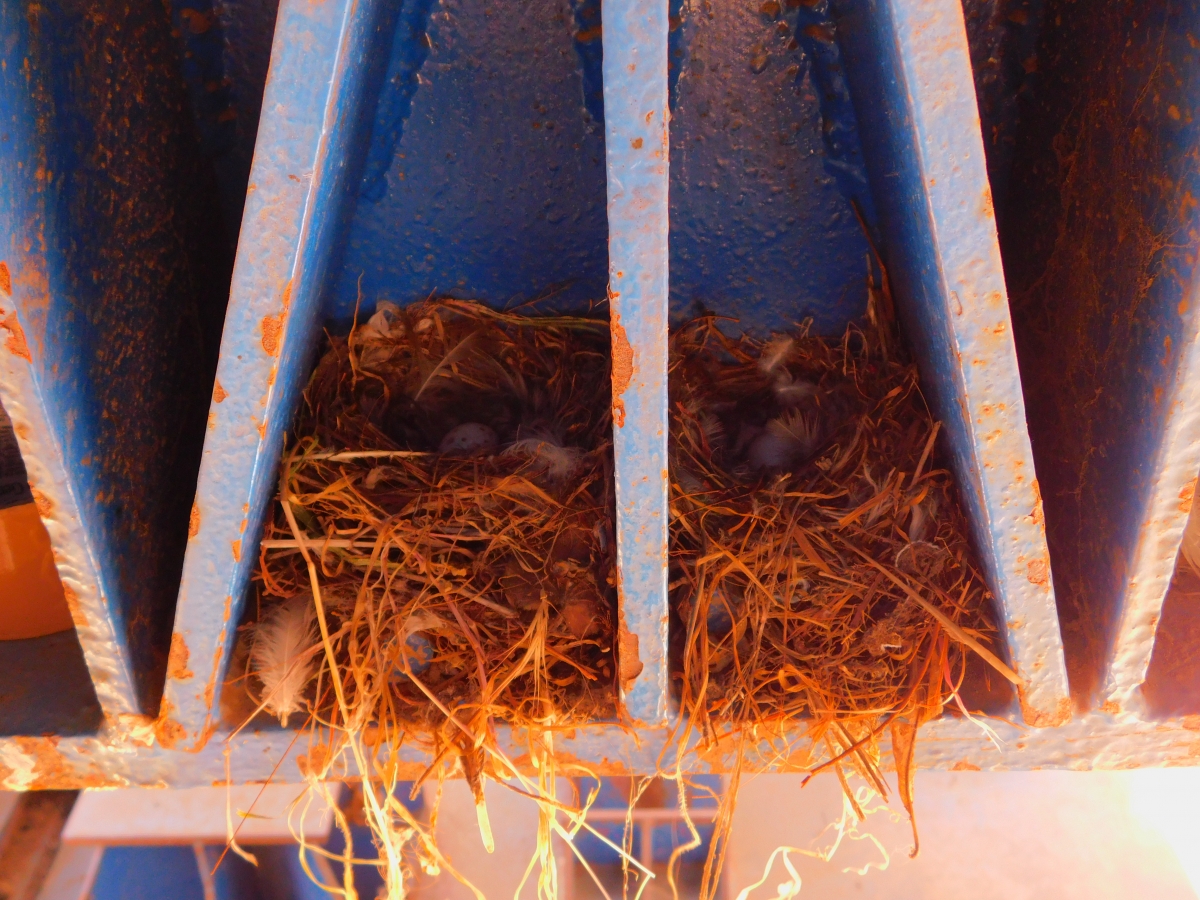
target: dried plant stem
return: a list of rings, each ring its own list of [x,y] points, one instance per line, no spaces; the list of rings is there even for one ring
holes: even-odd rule
[[[906,583],[854,546],[848,544],[848,549],[863,557],[867,563],[880,572],[902,590],[911,599],[937,620],[950,636],[977,654],[993,668],[1013,684],[1019,687],[1025,686],[1023,680],[1008,666],[994,654],[969,635],[940,610],[922,597]]]

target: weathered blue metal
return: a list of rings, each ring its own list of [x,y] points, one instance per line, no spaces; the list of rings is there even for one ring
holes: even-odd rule
[[[88,787],[186,787],[255,782],[300,783],[304,778],[303,767],[311,748],[307,739],[279,729],[242,733],[228,743],[230,767],[226,770],[225,741],[217,736],[197,753],[180,753],[155,744],[150,725],[135,729],[115,729],[98,736],[0,738],[0,790],[69,789]],[[919,767],[975,771],[1044,768],[1084,770],[1128,768],[1134,766],[1193,766],[1200,757],[1200,734],[1195,730],[1194,717],[1174,717],[1151,721],[1096,712],[1080,715],[1059,728],[1031,729],[1019,722],[988,719],[1001,748],[995,746],[977,723],[951,715],[923,726],[915,753]],[[599,725],[577,728],[573,735],[557,735],[554,748],[564,759],[586,761],[590,770],[602,776],[658,772],[668,728],[645,726],[634,732]],[[810,765],[811,744],[805,736],[793,733],[763,744],[741,762],[748,767],[768,766],[778,771],[801,771]],[[685,772],[727,772],[738,760],[735,747],[727,746],[703,754],[685,753],[678,758]],[[426,770],[430,759],[408,743],[399,749],[397,778],[414,780]],[[501,746],[516,760],[528,747],[501,734]]]
[[[447,287],[494,302],[546,287],[563,259],[583,280],[554,299],[554,306],[576,306],[604,233],[586,216],[594,173],[579,158],[597,109],[586,95],[588,54],[570,54],[566,87],[548,88],[521,64],[508,96],[476,77],[543,33],[582,48],[591,38],[560,23],[550,6],[525,9],[528,26],[491,45],[459,30],[456,10],[422,6],[283,4],[279,23],[188,551],[159,740],[166,746],[198,748],[219,726],[216,699],[252,568],[284,436],[324,319],[346,319],[361,302],[365,313],[378,299],[412,300],[449,278]],[[748,326],[767,330],[811,313],[832,331],[863,310],[867,246],[852,205],[875,215],[865,167],[880,202],[881,245],[936,410],[947,422],[948,439],[992,584],[1001,603],[1014,662],[1027,680],[1023,701],[1027,721],[1040,724],[1063,719],[1066,692],[1039,516],[978,131],[970,80],[962,16],[951,0],[915,9],[904,3],[823,5],[777,17],[805,39],[794,48],[809,65],[800,83],[822,92],[805,125],[820,151],[819,191],[784,194],[795,213],[826,220],[825,275],[844,251],[856,258],[853,282],[826,287],[780,312],[776,300],[744,305]],[[623,687],[628,710],[636,721],[661,724],[668,714],[667,631],[666,325],[668,317],[668,8],[632,3],[606,8],[603,109],[608,180],[609,295],[612,317]],[[535,195],[562,179],[578,215],[564,223],[520,203],[494,220],[477,212],[504,166],[509,143],[543,162],[549,182],[518,166],[498,189],[524,185]],[[678,85],[684,139],[700,145],[742,130],[703,121],[696,34],[710,26],[692,25]],[[757,57],[747,62],[729,51],[702,50],[709,63],[768,71]],[[761,103],[781,128],[792,94],[768,89]],[[870,129],[861,156],[848,84],[872,100],[857,112]],[[748,179],[742,172],[712,193],[717,214]],[[724,312],[724,281],[695,298]],[[485,125],[501,144],[481,150],[468,139]],[[532,98],[533,120],[512,97]],[[517,242],[531,251],[513,262]],[[538,65],[561,65],[562,52]],[[672,259],[687,273],[687,254]]]
[[[320,323],[319,292],[326,276],[331,249],[355,173],[346,163],[347,145],[362,137],[352,112],[363,87],[362,42],[373,31],[372,6],[345,1],[315,5],[286,1],[279,10],[274,53],[242,228],[185,559],[158,736],[164,747],[196,748],[217,726],[215,700],[249,583],[266,510],[275,490],[275,476],[286,430],[306,377]]]
[[[181,49],[180,71],[188,93],[202,154],[214,174],[230,251],[235,247],[247,187],[263,89],[267,72],[278,0],[226,0],[217,4],[209,0],[185,0],[168,6],[175,36]]]
[[[671,62],[678,76],[672,91],[671,152],[671,296],[673,321],[691,317],[703,308],[738,319],[738,327],[763,333],[787,329],[809,316],[820,334],[841,334],[847,321],[862,314],[868,243],[851,204],[856,203],[868,221],[875,221],[856,120],[829,2],[783,3],[770,0],[760,3],[683,4],[675,30]]]
[[[181,747],[199,745],[217,725],[220,680],[241,613],[282,446],[324,322],[369,313],[381,298],[409,302],[438,288],[500,304],[541,292],[572,274],[582,278],[550,301],[558,309],[603,299],[602,139],[587,112],[572,45],[580,39],[550,4],[524,5],[512,14],[528,24],[513,29],[507,17],[494,34],[465,23],[450,5],[366,3],[321,6],[284,2],[279,11],[275,45],[240,244],[183,579],[159,739]],[[540,37],[557,34],[559,52],[548,52]],[[565,65],[563,79],[547,80],[545,68]],[[485,132],[501,140],[499,147],[478,139]],[[511,69],[512,79],[500,80],[498,66]],[[574,212],[560,217],[554,203]]]
[[[1075,703],[1136,713],[1157,624],[1200,464],[1200,415],[1197,287],[1198,172],[1200,65],[1196,44],[1200,5],[1180,0],[1151,4],[1124,1],[1080,8],[1071,3],[1047,2],[1037,55],[1038,83],[1021,101],[1021,132],[1012,162],[1010,208],[1001,232],[1035,456],[1046,502],[1046,521]]]
[[[93,682],[106,713],[119,715],[157,708],[187,520],[187,495],[194,478],[224,302],[220,250],[208,236],[217,214],[205,168],[198,157],[164,8],[150,1],[117,8],[92,0],[51,4],[8,3],[0,11],[3,63],[0,67],[0,112],[5,124],[0,146],[0,315],[5,349],[0,349],[0,397],[12,418],[39,507],[46,522]]]
[[[954,0],[916,3],[882,0],[854,0],[840,4],[839,30],[846,52],[849,76],[858,100],[868,166],[881,217],[883,246],[900,317],[921,368],[923,391],[946,430],[947,444],[976,544],[1002,614],[1011,661],[1025,682],[1020,699],[1026,722],[1039,725],[1059,724],[1071,714],[1042,520],[1042,509],[1027,432],[999,250],[974,97],[961,6]]]
[[[1005,228],[1011,169],[1020,130],[1020,107],[1031,92],[1037,92],[1040,80],[1037,42],[1042,29],[1044,0],[963,0],[963,8],[989,175],[998,225],[1002,234]]]
[[[667,633],[668,474],[667,469],[668,164],[669,156],[667,70],[668,17],[666,4],[655,0],[608,0],[604,7],[604,90],[608,186],[609,288],[612,342],[614,440],[619,571],[619,647],[622,690],[627,710],[635,720],[652,724],[666,720],[668,706]]]
[[[356,112],[371,124],[365,169],[344,229],[345,248],[324,298],[328,318],[349,320],[361,295],[365,309],[382,299],[405,303],[439,292],[505,307],[550,295],[538,309],[579,310],[603,301],[606,286],[604,136],[585,92],[596,90],[582,56],[599,43],[599,33],[580,26],[561,0],[508,0],[490,5],[486,14],[458,0],[406,0],[387,14],[396,18],[379,35],[369,54],[388,70]]]
[[[276,480],[278,456],[323,326],[384,299],[405,302],[438,290],[501,304],[553,294],[542,307],[579,309],[608,295],[612,317],[624,697],[638,734],[598,724],[555,746],[606,771],[653,771],[667,735],[667,322],[704,306],[762,334],[808,316],[832,334],[864,311],[868,242],[853,214],[857,203],[883,259],[956,475],[1001,617],[1008,656],[1025,681],[1020,714],[1026,724],[1060,724],[1069,714],[1066,667],[1078,702],[1103,706],[1055,730],[996,725],[1017,752],[1000,756],[966,721],[933,722],[918,753],[921,765],[997,767],[1183,763],[1200,753],[1188,719],[1150,720],[1139,693],[1200,461],[1200,348],[1194,292],[1200,56],[1193,47],[1200,2],[1171,0],[1146,11],[1129,0],[1085,13],[1066,0],[967,0],[967,22],[957,0],[822,0],[714,6],[628,0],[596,0],[504,0],[480,21],[451,0],[283,0],[279,17],[191,524],[161,718],[147,721],[162,671],[169,595],[188,517],[179,487],[195,463],[196,385],[206,380],[220,309],[219,223],[236,222],[274,8],[270,0],[216,6],[202,0],[172,6],[189,90],[136,91],[178,64],[161,5],[125,9],[119,30],[99,0],[0,8],[0,109],[8,138],[0,147],[0,397],[14,419],[106,721],[55,719],[61,740],[0,736],[0,784],[20,788],[112,783],[204,784],[225,778],[218,694]],[[234,740],[233,779],[299,778],[291,732],[271,731]],[[984,152],[994,185],[1011,185],[998,246]],[[1065,665],[1049,559],[1068,636]],[[781,758],[802,766],[806,744],[793,741]],[[720,769],[731,758],[716,752],[692,764]],[[1048,556],[1034,456],[1047,504]],[[424,763],[419,750],[403,749],[414,775]],[[984,133],[969,76],[973,58]],[[28,716],[0,734],[34,729]]]

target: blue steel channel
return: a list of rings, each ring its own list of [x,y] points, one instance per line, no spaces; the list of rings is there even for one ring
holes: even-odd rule
[[[669,224],[668,195],[669,164],[667,66],[668,4],[654,0],[610,0],[604,5],[603,62],[609,234],[609,292],[612,328],[614,428],[618,549],[620,573],[620,664],[626,708],[635,721],[661,723],[667,716],[667,556],[668,542],[667,411],[668,236]]]
[[[257,553],[262,525],[274,491],[283,438],[307,375],[320,320],[318,298],[350,178],[356,174],[344,165],[344,142],[360,136],[354,127],[338,128],[340,115],[352,108],[365,65],[351,54],[366,43],[359,32],[370,32],[373,7],[348,0],[313,5],[302,1],[281,3],[254,164],[252,168],[197,493],[178,603],[173,648],[183,647],[187,667],[170,667],[158,729],[159,742],[180,749],[201,747],[219,724],[218,694]]]

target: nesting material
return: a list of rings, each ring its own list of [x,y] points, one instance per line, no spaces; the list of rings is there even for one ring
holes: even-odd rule
[[[921,396],[916,368],[905,360],[890,329],[872,324],[851,327],[839,341],[811,336],[805,329],[765,341],[726,338],[713,318],[701,318],[674,332],[670,348],[671,448],[671,587],[675,688],[702,745],[733,735],[757,739],[803,725],[830,768],[856,770],[886,798],[879,766],[879,739],[890,729],[903,803],[911,809],[912,750],[916,727],[958,702],[966,655],[975,651],[1011,681],[1017,678],[990,648],[989,595],[972,556],[952,477],[938,462],[938,427]]]
[[[493,770],[494,724],[503,721],[542,735],[615,712],[613,501],[608,323],[587,318],[526,318],[461,301],[431,300],[402,309],[387,303],[347,337],[332,337],[311,378],[281,467],[280,494],[261,546],[257,624],[250,626],[247,690],[261,707],[282,719],[301,711],[314,727],[327,728],[332,750],[349,747],[365,773],[364,796],[380,808],[377,839],[399,828],[386,800],[394,786],[394,752],[404,741],[424,741],[439,772],[462,769],[482,802],[481,776]],[[485,809],[481,806],[481,828],[488,839]]]

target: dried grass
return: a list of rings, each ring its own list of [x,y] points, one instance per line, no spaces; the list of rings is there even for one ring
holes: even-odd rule
[[[673,681],[686,717],[676,745],[695,740],[701,750],[726,741],[740,749],[722,822],[729,823],[742,758],[766,736],[805,731],[824,760],[809,770],[834,769],[852,803],[846,772],[856,772],[883,798],[889,793],[880,768],[880,739],[890,730],[902,802],[911,815],[915,731],[958,696],[968,652],[975,652],[1011,681],[1017,677],[993,652],[989,593],[974,561],[951,473],[938,465],[938,427],[920,393],[916,368],[905,360],[888,316],[879,312],[886,295],[873,292],[872,316],[865,325],[852,325],[839,341],[813,336],[805,329],[766,341],[725,336],[714,317],[699,318],[672,334],[670,364],[671,430],[671,580]],[[715,890],[723,849],[713,844],[704,896]]]
[[[264,537],[258,571],[259,622],[275,621],[273,611],[301,596],[312,604],[320,634],[318,665],[301,701],[311,712],[310,727],[325,751],[308,772],[316,784],[340,757],[363,777],[363,812],[375,835],[390,897],[402,897],[412,868],[446,869],[427,826],[415,821],[395,798],[398,752],[405,743],[420,742],[434,759],[422,780],[462,773],[475,793],[484,844],[492,844],[481,780],[513,781],[542,806],[545,836],[538,894],[553,896],[555,873],[549,861],[549,834],[583,815],[554,797],[553,737],[558,730],[615,713],[613,483],[607,322],[582,318],[525,318],[456,300],[431,300],[402,309],[386,304],[348,337],[332,337],[312,376],[281,468],[279,500]],[[496,743],[497,722],[527,734],[538,778],[522,777]],[[245,686],[262,709],[282,715],[281,698],[259,693],[266,680],[252,669]],[[347,866],[341,894],[353,895],[351,867]]]

